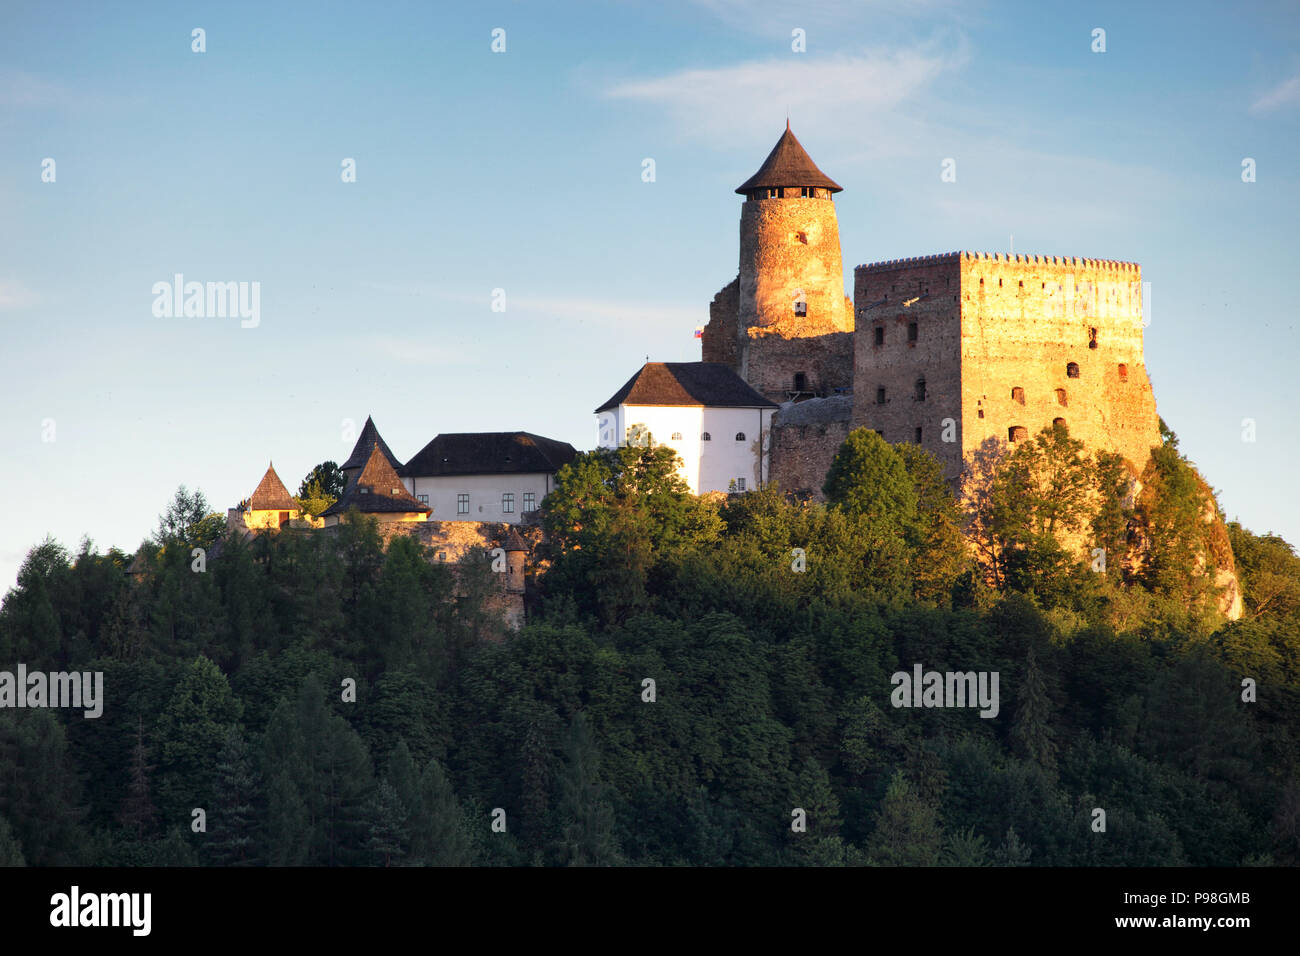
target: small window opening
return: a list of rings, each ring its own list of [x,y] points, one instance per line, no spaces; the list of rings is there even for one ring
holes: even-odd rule
[[[745,441],[745,434],[742,432],[738,432],[735,437],[735,441]]]
[[[1097,341],[1097,329],[1094,327],[1090,327],[1088,332],[1089,348],[1094,349],[1098,348]]]
[[[913,322],[908,324],[908,341],[914,343],[918,341],[918,323]]]
[[[1068,407],[1067,391],[1063,388],[1057,388],[1055,391],[1056,397],[1058,404],[1064,407]]]
[[[1118,366],[1118,372],[1120,381],[1127,381],[1128,375],[1128,369],[1126,364],[1120,363]]]
[[[922,427],[919,426],[915,428],[915,444],[922,444]]]
[[[802,392],[806,390],[806,375],[802,372],[797,372],[794,376],[794,391]]]
[[[877,388],[876,397],[876,403],[882,405],[886,403],[886,390],[883,386]]]
[[[1011,396],[1012,400],[1022,405],[1026,404],[1025,403],[1024,387],[1012,387]]]
[[[711,441],[711,435],[707,432],[703,432],[701,436],[701,441]]]
[[[805,301],[801,299],[794,301],[794,314],[797,316],[805,316],[807,312],[807,305]]]
[[[879,326],[874,329],[874,343],[876,346],[880,346],[884,344],[884,328]]]
[[[915,385],[915,399],[918,401],[926,401],[926,381],[923,377],[916,380]]]
[[[1066,370],[1068,378],[1080,378],[1080,373],[1078,364],[1074,362],[1071,362],[1067,364]]]
[[[1027,429],[1023,426],[1011,426],[1008,430],[1008,440],[1013,443],[1023,441],[1027,438]]]

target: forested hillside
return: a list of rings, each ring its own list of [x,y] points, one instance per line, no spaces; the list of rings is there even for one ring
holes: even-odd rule
[[[1294,865],[1300,857],[1300,560],[1282,539],[1227,526],[1246,605],[1242,620],[1225,624],[1203,566],[1216,526],[1187,520],[1196,486],[1172,439],[1159,454],[1142,500],[1124,500],[1116,462],[1088,456],[1063,433],[1045,433],[1016,453],[982,500],[970,557],[961,537],[967,521],[928,454],[858,431],[847,442],[827,480],[828,505],[792,503],[771,489],[712,502],[686,494],[665,448],[588,452],[564,469],[543,507],[547,546],[531,588],[530,624],[508,638],[483,607],[492,583],[487,565],[458,577],[400,537],[385,551],[374,528],[359,519],[335,536],[293,531],[225,545],[203,571],[193,571],[190,547],[215,531],[201,521],[164,526],[131,576],[131,555],[46,542],[31,551],[0,613],[0,669],[103,671],[105,706],[98,720],[69,709],[0,709],[0,863],[270,865]],[[891,707],[891,673],[924,669],[999,673],[999,715],[986,720],[975,709]],[[1119,556],[1145,535],[1144,559],[1097,562],[1068,544],[1080,535]],[[203,808],[207,829],[193,832],[194,808]],[[792,830],[795,809],[805,811],[806,831]]]

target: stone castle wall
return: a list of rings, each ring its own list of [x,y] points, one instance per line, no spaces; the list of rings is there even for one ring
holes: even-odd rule
[[[856,315],[853,426],[877,430],[889,443],[914,442],[919,428],[922,446],[941,460],[948,480],[955,482],[961,469],[960,427],[962,408],[960,272],[956,256],[939,256],[889,265],[860,267],[855,270]]]
[[[1066,257],[969,255],[962,257],[962,448],[967,454],[989,440],[1008,441],[1010,428],[1022,426],[1030,436],[1059,419],[1090,448],[1119,452],[1140,472],[1160,438],[1155,401],[1144,361],[1141,267],[1132,263]]]
[[[737,278],[724,287],[716,294],[709,307],[710,318],[702,333],[702,361],[721,363],[738,370],[740,366],[738,327],[739,301],[739,279]]]
[[[1130,263],[1074,258],[955,253],[858,267],[854,275],[859,331],[855,345],[855,401],[852,424],[877,429],[891,442],[912,441],[920,427],[922,445],[941,459],[948,479],[955,481],[965,462],[978,450],[1011,446],[1015,428],[1030,437],[1059,418],[1090,448],[1120,452],[1140,471],[1159,438],[1158,419],[1143,356],[1140,267]],[[876,329],[883,328],[884,344],[878,344]],[[916,323],[914,340],[907,327]],[[924,398],[917,385],[924,378]]]
[[[850,394],[784,404],[774,417],[771,434],[771,479],[781,491],[824,501],[822,487],[831,463],[848,434],[853,399]]]

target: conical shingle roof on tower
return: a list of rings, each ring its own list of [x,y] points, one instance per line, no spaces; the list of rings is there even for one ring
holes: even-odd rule
[[[756,189],[776,187],[818,187],[827,189],[832,193],[842,191],[841,187],[822,172],[816,165],[791,131],[787,120],[787,128],[757,172],[734,191],[742,195]]]
[[[293,498],[275,471],[272,463],[269,467],[255,490],[248,500],[248,510],[253,511],[263,510],[274,511],[299,510],[300,506]]]
[[[343,514],[353,507],[364,513],[428,513],[431,509],[407,491],[391,462],[384,454],[380,443],[375,441],[364,467],[355,481],[351,482],[340,499],[322,513],[322,517]]]
[[[368,416],[349,458],[340,466],[340,470],[345,472],[360,470],[365,466],[371,454],[372,449],[376,443],[390,464],[395,469],[399,469],[401,464],[378,432],[372,418]]]

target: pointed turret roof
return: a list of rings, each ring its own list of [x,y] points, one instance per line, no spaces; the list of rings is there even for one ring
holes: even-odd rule
[[[368,416],[350,456],[339,468],[344,471],[355,469],[361,469],[367,463],[373,447],[377,441],[382,452],[393,468],[400,468],[400,462],[381,437],[371,417]]]
[[[294,499],[281,480],[271,464],[253,493],[248,500],[248,510],[274,510],[279,511],[300,509],[300,505]]]
[[[529,547],[515,528],[511,526],[506,535],[502,546],[504,551],[509,552],[529,552]]]
[[[431,509],[407,491],[389,459],[385,455],[379,441],[375,441],[372,446],[370,454],[356,480],[351,482],[340,499],[323,512],[322,516],[343,514],[353,507],[364,513],[428,513]]]
[[[787,119],[787,128],[757,172],[734,191],[743,195],[752,190],[771,187],[801,187],[805,186],[825,188],[833,193],[843,191],[841,187],[822,172],[816,165],[791,131]]]

